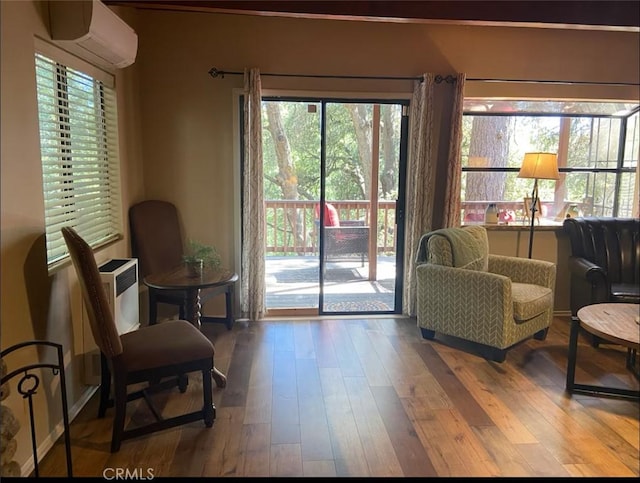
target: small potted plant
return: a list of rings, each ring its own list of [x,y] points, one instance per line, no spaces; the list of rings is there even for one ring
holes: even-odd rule
[[[196,240],[189,240],[187,246],[185,254],[183,256],[183,260],[187,269],[187,272],[190,277],[197,277],[201,276],[204,268],[208,268],[215,269],[219,268],[221,261],[220,257],[215,247],[203,244]]]

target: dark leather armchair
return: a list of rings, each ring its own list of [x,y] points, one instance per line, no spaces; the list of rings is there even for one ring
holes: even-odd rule
[[[589,304],[618,302],[625,303],[640,303],[640,219],[634,218],[577,217],[565,219],[563,225],[564,232],[568,234],[571,246],[571,254],[568,264],[571,276],[570,281],[570,303],[572,316],[576,317],[579,309]]]

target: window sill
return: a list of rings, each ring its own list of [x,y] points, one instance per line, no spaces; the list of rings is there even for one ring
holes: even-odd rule
[[[72,261],[68,252],[67,252],[65,256],[59,260],[48,265],[47,269],[48,271],[48,275],[50,276],[72,265]],[[124,239],[123,233],[119,233],[104,241],[92,248],[94,254]]]
[[[502,224],[504,223],[494,224],[472,223],[466,223],[461,226],[484,226],[489,231],[529,231],[531,224],[524,224],[516,222],[517,223]],[[562,231],[562,222],[552,222],[554,221],[548,223],[539,225],[537,223],[534,225],[535,231]]]

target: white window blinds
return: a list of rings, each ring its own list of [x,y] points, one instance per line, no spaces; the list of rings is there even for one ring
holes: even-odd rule
[[[67,259],[68,252],[60,230],[64,226],[72,226],[94,248],[119,237],[121,232],[120,187],[115,90],[88,75],[56,62],[36,52],[36,71],[45,212],[47,257],[49,268]]]

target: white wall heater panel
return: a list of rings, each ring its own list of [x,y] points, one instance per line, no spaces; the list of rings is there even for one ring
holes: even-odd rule
[[[138,279],[138,260],[134,258],[126,259],[113,259],[99,266],[99,271],[107,296],[108,301],[113,314],[119,335],[139,329],[139,302]],[[88,320],[85,324],[83,339],[85,350],[85,384],[96,385],[100,383],[101,366],[100,353],[94,340]]]

